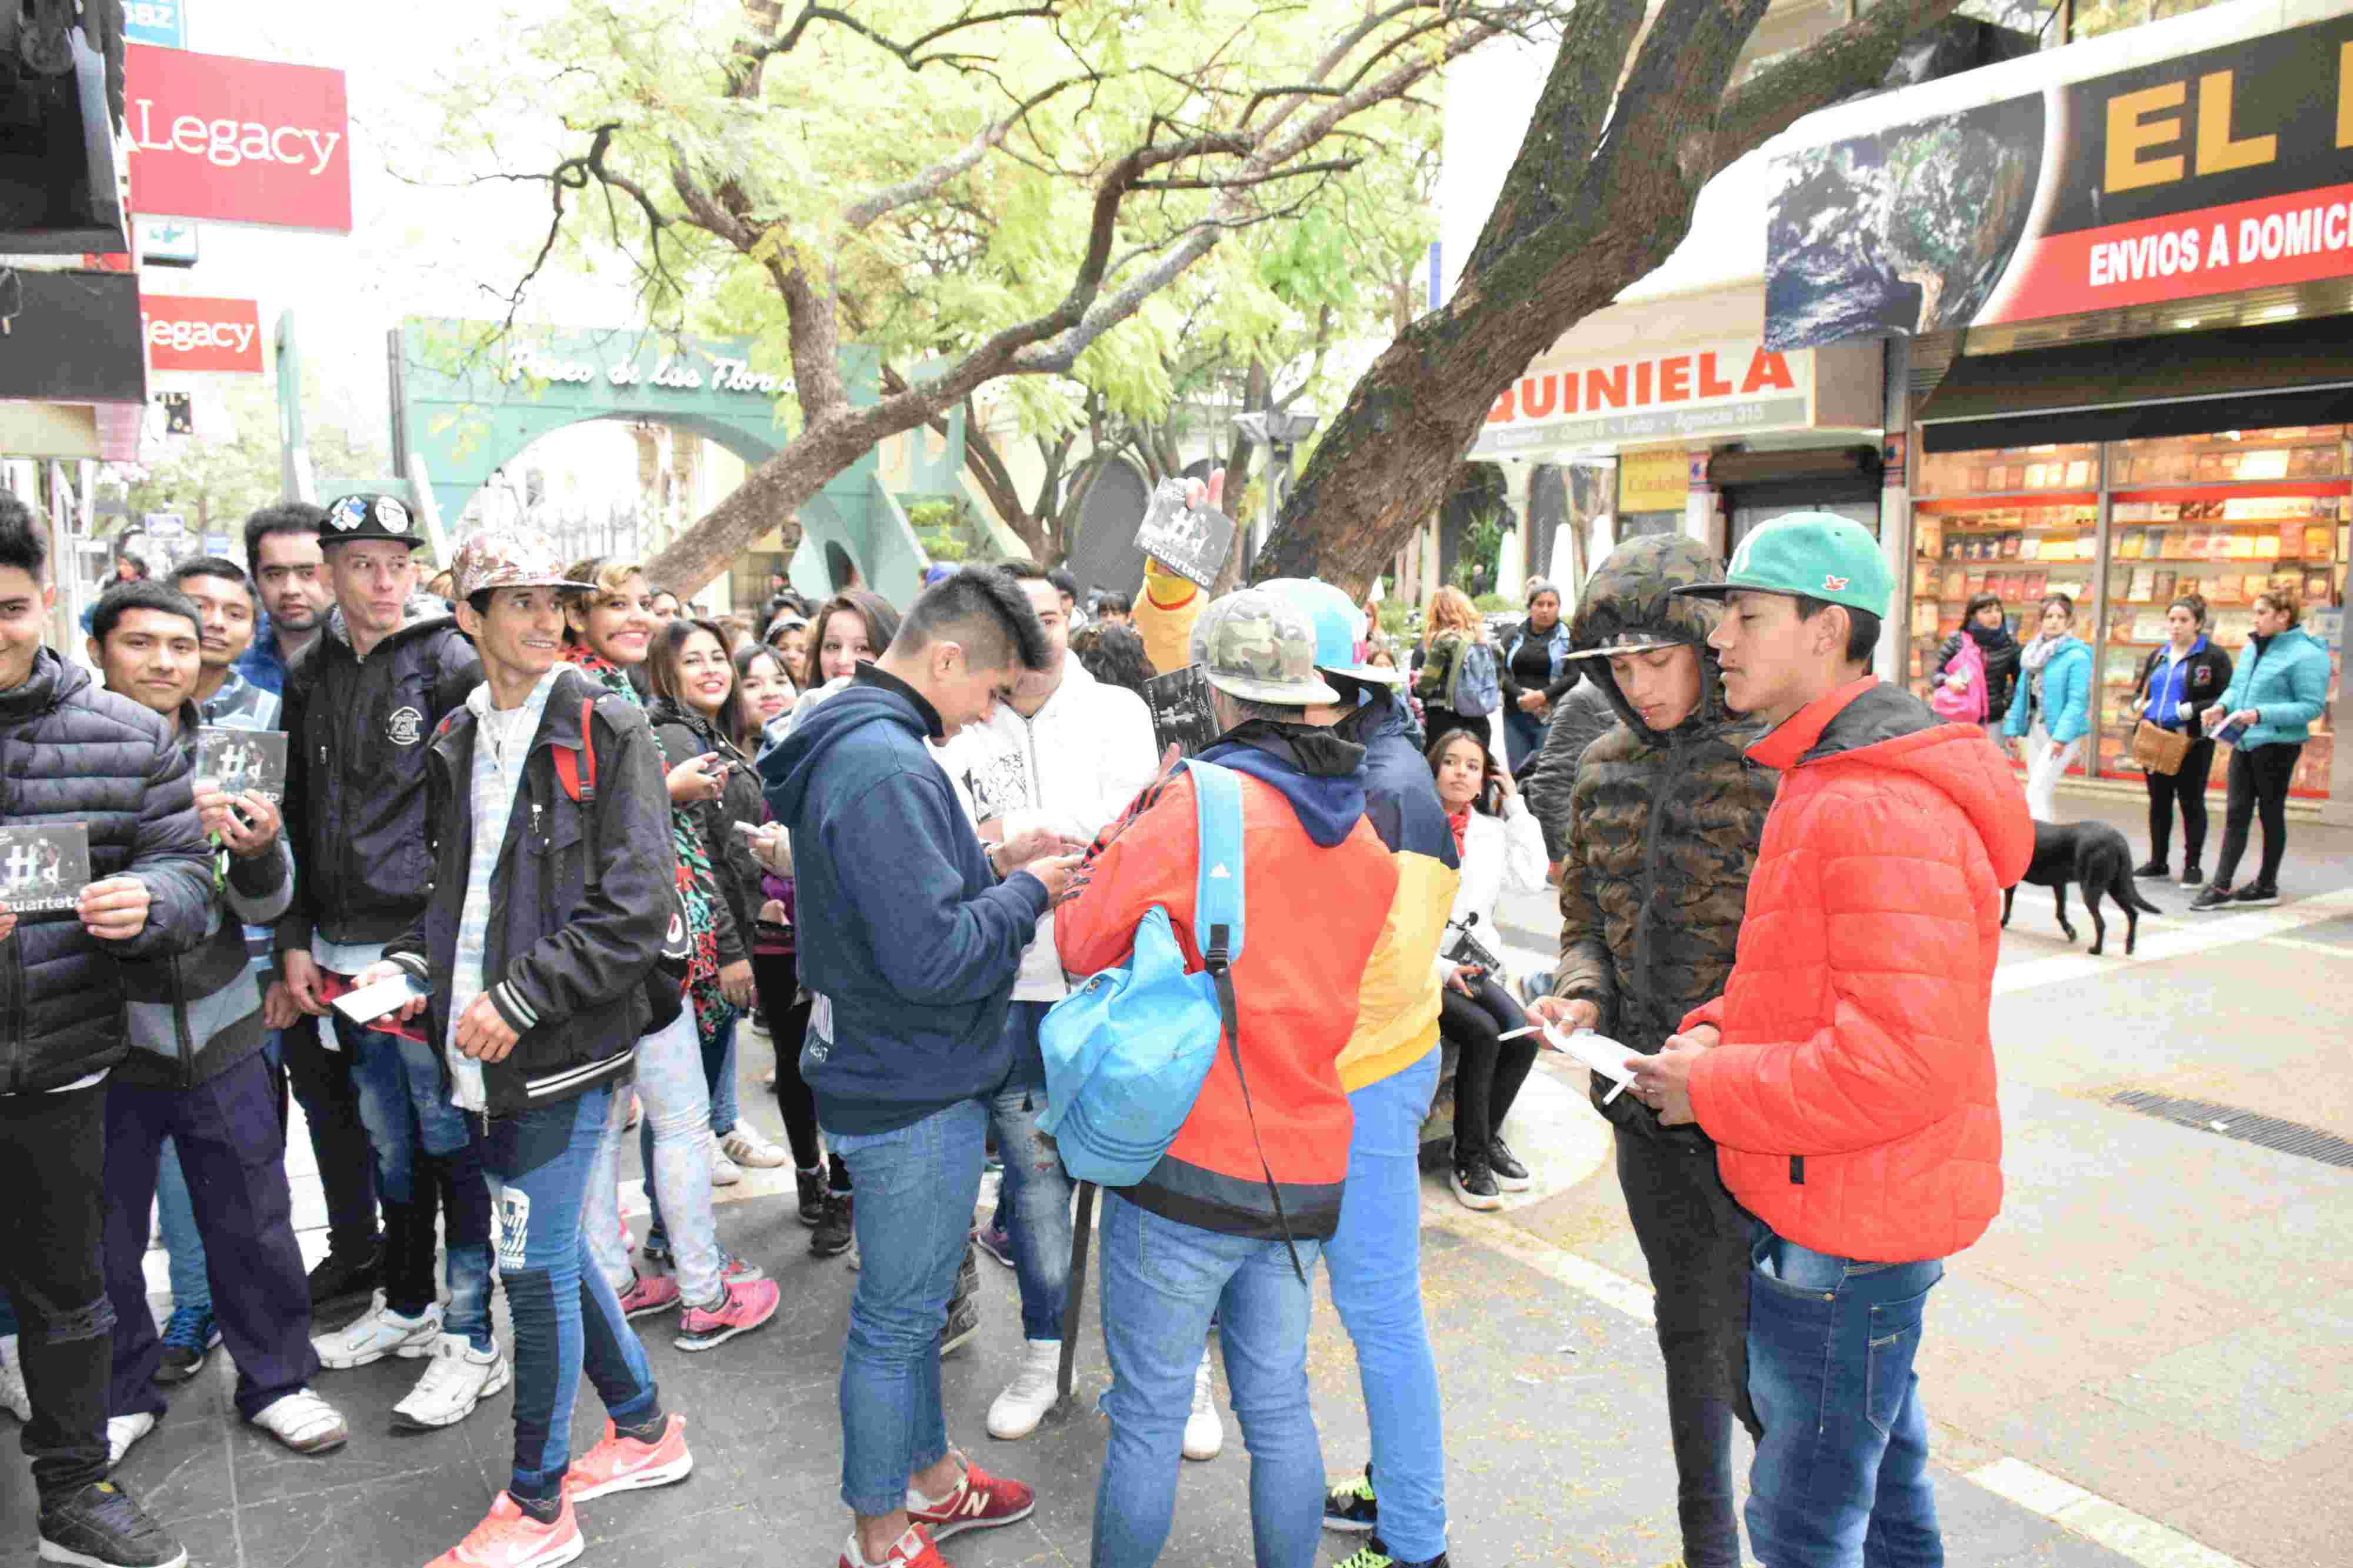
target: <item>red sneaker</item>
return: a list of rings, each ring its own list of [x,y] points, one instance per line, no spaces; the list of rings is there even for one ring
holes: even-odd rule
[[[712,1349],[735,1336],[764,1325],[776,1313],[780,1298],[780,1287],[773,1280],[760,1279],[726,1284],[720,1304],[714,1309],[690,1308],[683,1313],[674,1344],[682,1351],[698,1352]]]
[[[619,1300],[627,1319],[632,1320],[677,1306],[681,1299],[681,1291],[674,1277],[661,1274],[638,1274],[634,1277],[628,1289],[620,1294]]]
[[[949,1568],[921,1525],[912,1525],[892,1547],[881,1563],[871,1568]],[[854,1532],[839,1560],[838,1568],[867,1568],[860,1546]]]
[[[908,1511],[914,1523],[927,1528],[933,1540],[943,1541],[967,1529],[1002,1526],[1028,1517],[1034,1510],[1035,1491],[1023,1483],[992,1476],[961,1454],[965,1474],[956,1489],[938,1503],[917,1506],[911,1502]]]
[[[564,1479],[563,1489],[567,1503],[576,1504],[625,1490],[647,1489],[683,1480],[694,1466],[684,1438],[685,1417],[675,1411],[667,1416],[661,1436],[650,1446],[619,1434],[608,1419],[603,1438],[584,1455],[574,1459]]]
[[[455,1547],[434,1560],[426,1568],[553,1568],[578,1558],[586,1547],[568,1498],[554,1524],[542,1525],[523,1512],[508,1493],[501,1491],[487,1517]]]

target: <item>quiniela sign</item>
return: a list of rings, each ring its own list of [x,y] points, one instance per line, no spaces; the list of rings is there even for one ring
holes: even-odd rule
[[[1655,355],[1546,365],[1539,362],[1498,397],[1470,455],[1476,458],[1567,446],[1680,437],[1779,426],[1804,427],[1810,422],[1814,365],[1811,354],[1772,353],[1755,339],[1710,342]]]

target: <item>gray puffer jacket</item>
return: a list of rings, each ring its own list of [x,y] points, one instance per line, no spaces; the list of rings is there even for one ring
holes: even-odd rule
[[[81,824],[87,827],[93,881],[128,873],[145,882],[151,900],[144,928],[138,937],[118,942],[91,937],[71,910],[21,915],[13,936],[0,943],[0,1095],[57,1089],[119,1062],[125,1054],[122,962],[184,953],[205,937],[214,908],[208,856],[193,804],[189,757],[174,742],[164,719],[125,698],[100,689],[89,671],[40,648],[26,680],[0,694],[0,820],[13,826]]]

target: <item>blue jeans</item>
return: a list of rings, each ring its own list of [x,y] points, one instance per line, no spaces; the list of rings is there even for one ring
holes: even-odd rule
[[[1250,1489],[1255,1563],[1261,1568],[1312,1568],[1320,1542],[1324,1477],[1304,1366],[1313,1292],[1295,1272],[1285,1243],[1219,1234],[1165,1218],[1105,1191],[1101,1227],[1103,1337],[1113,1382],[1100,1402],[1111,1426],[1093,1519],[1092,1568],[1145,1568],[1158,1561],[1169,1532],[1196,1371],[1215,1312],[1235,1411],[1250,1456]],[[1313,1268],[1318,1244],[1297,1242],[1301,1266]]]
[[[828,1133],[832,1149],[850,1169],[857,1196],[852,1216],[861,1259],[844,1345],[839,1399],[844,1437],[842,1500],[857,1514],[881,1517],[903,1506],[909,1479],[947,1454],[937,1345],[965,1249],[982,1172],[987,1110],[982,1100],[958,1102],[908,1126],[881,1134]]]
[[[194,1309],[209,1312],[212,1305],[207,1262],[195,1216],[192,1201],[174,1142],[167,1138],[162,1146],[156,1191],[157,1225],[166,1255],[174,1310]]]
[[[1515,774],[1525,761],[1542,748],[1548,721],[1522,711],[1507,699],[1504,712],[1504,732],[1508,769]]]
[[[742,1015],[731,1009],[710,1040],[703,1041],[703,1056],[711,1101],[711,1128],[723,1137],[732,1131],[740,1115],[736,1079],[738,1061],[737,1044]]]
[[[464,1336],[478,1350],[492,1346],[490,1302],[491,1262],[490,1202],[467,1114],[449,1100],[438,1053],[427,1044],[352,1023],[338,1012],[332,1020],[343,1049],[352,1058],[352,1077],[374,1156],[378,1194],[385,1210],[385,1293],[390,1310],[413,1317],[433,1302],[433,1223],[437,1207],[446,1211],[447,1274],[450,1298],[443,1321],[447,1331]]]
[[[658,1407],[658,1393],[642,1348],[612,1289],[594,1263],[582,1227],[587,1186],[602,1146],[613,1088],[602,1084],[573,1099],[492,1121],[481,1146],[485,1176],[500,1215],[499,1267],[512,1316],[514,1341],[514,1449],[510,1490],[520,1499],[554,1499],[570,1462],[569,1437],[574,1404],[584,1366],[611,1417],[621,1426],[641,1425]]]
[[[1039,1131],[1038,1120],[1047,1105],[1043,1086],[1017,1080],[1026,1076],[1017,1069],[1016,1079],[998,1090],[988,1106],[1003,1169],[1003,1190],[998,1208],[1012,1243],[1025,1338],[1033,1341],[1060,1341],[1066,1301],[1072,1245],[1072,1184],[1050,1140]],[[1014,1037],[1016,1064],[1039,1058],[1038,1028],[1050,1004],[1016,1001],[1010,1005],[1005,1029]]]
[[[1419,1563],[1446,1551],[1442,1422],[1436,1371],[1423,1310],[1419,1261],[1420,1182],[1418,1133],[1437,1090],[1441,1055],[1435,1047],[1413,1066],[1350,1094],[1355,1121],[1337,1233],[1323,1250],[1330,1270],[1332,1297],[1354,1345],[1370,1433],[1383,1543],[1399,1560]]]
[[[1765,1432],[1757,1447],[1746,1514],[1752,1552],[1769,1568],[1941,1568],[1945,1559],[1927,1468],[1928,1433],[1913,1364],[1921,1336],[1926,1300],[1944,1271],[1941,1260],[1882,1265],[1817,1253],[1780,1237],[1760,1224],[1752,1254],[1748,1340],[1749,1387]]]

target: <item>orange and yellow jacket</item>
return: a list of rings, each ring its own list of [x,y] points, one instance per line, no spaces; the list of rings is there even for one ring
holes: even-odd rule
[[[1459,857],[1426,760],[1412,742],[1409,719],[1393,697],[1351,715],[1337,727],[1345,739],[1366,747],[1366,810],[1397,872],[1397,889],[1379,941],[1364,972],[1356,1031],[1339,1062],[1343,1083],[1350,1092],[1409,1068],[1438,1045],[1442,988],[1434,966],[1459,881]],[[1208,598],[1189,582],[1148,562],[1133,619],[1157,671],[1171,672],[1190,663],[1189,635]]]
[[[1356,1016],[1357,978],[1382,933],[1382,915],[1394,895],[1394,872],[1365,816],[1361,752],[1324,730],[1254,723],[1203,754],[1242,774],[1244,947],[1231,966],[1247,1101],[1231,1051],[1222,1047],[1174,1143],[1144,1181],[1122,1194],[1150,1212],[1209,1231],[1260,1237],[1327,1238],[1335,1231],[1354,1122],[1337,1066]],[[1189,970],[1201,967],[1194,927],[1198,855],[1195,793],[1191,775],[1181,771],[1155,782],[1092,849],[1056,914],[1053,935],[1065,970],[1076,974],[1098,973],[1129,957],[1138,922],[1155,905],[1166,910]],[[1268,1187],[1270,1178],[1282,1197],[1279,1213]]]

